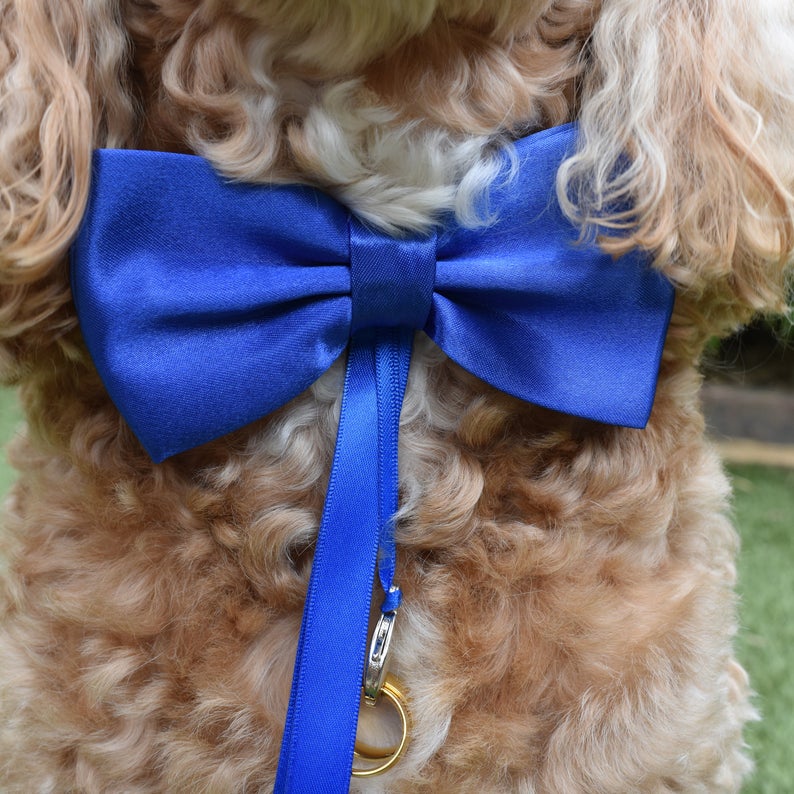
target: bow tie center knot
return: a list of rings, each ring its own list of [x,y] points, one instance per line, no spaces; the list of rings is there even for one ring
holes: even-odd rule
[[[350,251],[352,314],[351,335],[362,329],[376,327],[405,327],[421,329],[425,326],[431,307],[436,271],[436,234],[418,237],[395,238],[368,228],[352,216],[350,222]]]

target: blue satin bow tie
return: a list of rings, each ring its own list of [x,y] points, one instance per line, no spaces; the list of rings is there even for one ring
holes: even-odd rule
[[[391,517],[397,508],[397,446],[399,419],[415,328],[425,331],[454,361],[493,386],[529,402],[602,422],[643,428],[651,410],[662,347],[672,307],[673,289],[637,251],[615,261],[592,245],[577,245],[578,230],[563,217],[554,195],[556,170],[575,144],[576,125],[566,125],[518,141],[518,176],[491,190],[488,207],[499,218],[491,228],[471,231],[449,222],[433,235],[392,238],[366,227],[331,197],[307,186],[249,186],[225,182],[199,157],[151,152],[105,150],[95,153],[92,194],[84,223],[72,251],[72,288],[85,341],[113,400],[155,462],[208,441],[267,415],[312,384],[348,348],[348,360],[336,449],[306,603],[276,785],[276,791],[337,792],[348,791],[376,560],[387,599],[384,609],[396,608],[400,595],[392,586],[395,553]]]

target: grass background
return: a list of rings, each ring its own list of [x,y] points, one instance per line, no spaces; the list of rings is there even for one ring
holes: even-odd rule
[[[734,482],[736,522],[742,537],[742,550],[739,560],[739,586],[742,602],[740,615],[742,627],[738,647],[739,658],[749,673],[764,720],[749,727],[746,736],[756,761],[757,773],[744,790],[749,794],[789,794],[794,791],[794,639],[794,470],[744,465],[728,466]]]
[[[0,500],[14,479],[14,472],[7,463],[4,447],[21,421],[21,412],[16,401],[15,394],[12,390],[0,388]]]
[[[757,773],[744,790],[744,794],[788,794],[794,791],[794,630],[794,471],[747,465],[728,466],[734,482],[736,521],[742,536],[743,547],[739,565],[742,602],[741,616],[742,628],[738,644],[739,658],[750,673],[753,686],[758,694],[757,703],[765,717],[762,722],[751,725],[746,735],[757,763]],[[8,441],[22,419],[12,391],[0,389],[0,449]],[[4,494],[13,480],[13,473],[5,460],[4,454],[0,454],[0,495]]]

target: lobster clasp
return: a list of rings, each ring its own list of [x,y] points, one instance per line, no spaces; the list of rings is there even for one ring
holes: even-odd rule
[[[399,739],[394,747],[382,748],[356,741],[354,756],[365,763],[365,768],[353,768],[352,773],[353,777],[370,777],[382,774],[392,767],[400,758],[408,745],[412,723],[402,686],[394,676],[388,674],[389,653],[396,619],[396,610],[384,612],[380,615],[371,641],[363,686],[364,703],[367,707],[375,708],[382,694],[399,717],[401,726]]]
[[[382,690],[385,679],[388,672],[388,657],[396,619],[396,611],[381,613],[371,641],[364,681],[364,693],[365,703],[370,706],[376,705]]]

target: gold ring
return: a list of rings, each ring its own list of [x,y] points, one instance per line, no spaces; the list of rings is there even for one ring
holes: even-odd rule
[[[360,759],[372,762],[381,762],[380,765],[371,768],[361,769],[352,768],[352,776],[361,778],[377,776],[387,771],[400,759],[408,744],[411,725],[411,718],[406,703],[406,699],[393,676],[389,675],[384,682],[381,691],[395,708],[400,716],[402,727],[402,734],[399,742],[395,748],[389,749],[376,748],[356,741],[354,756]]]

